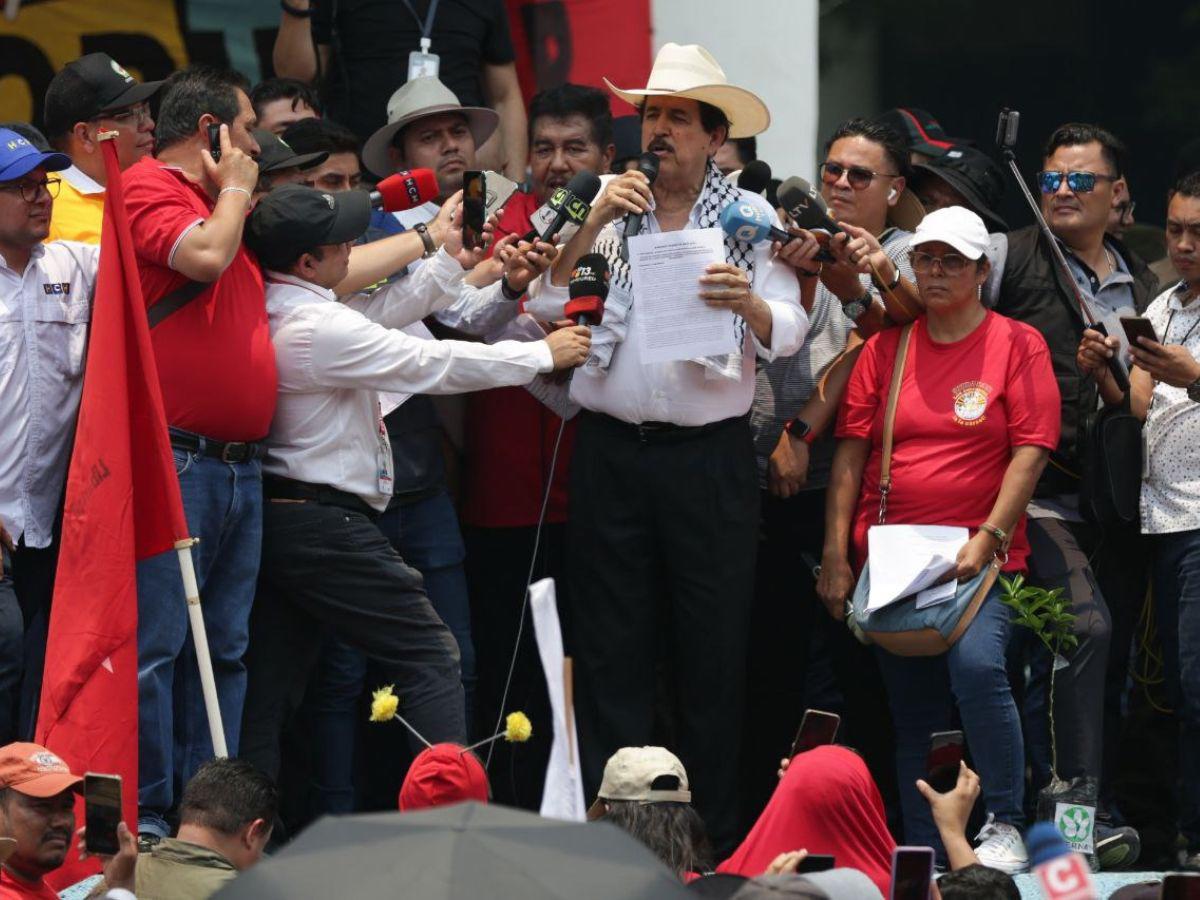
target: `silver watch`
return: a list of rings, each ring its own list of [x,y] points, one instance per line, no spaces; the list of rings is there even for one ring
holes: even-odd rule
[[[869,291],[857,298],[842,304],[842,310],[845,316],[852,321],[857,321],[868,309],[872,301],[872,297]]]

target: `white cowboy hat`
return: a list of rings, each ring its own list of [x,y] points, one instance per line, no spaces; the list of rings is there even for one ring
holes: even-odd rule
[[[464,114],[478,149],[499,126],[499,116],[494,110],[480,107],[464,107],[453,92],[434,76],[411,79],[393,93],[387,104],[387,125],[375,131],[363,146],[362,157],[364,165],[377,176],[386,177],[394,172],[395,166],[388,153],[388,149],[397,133],[406,126],[421,118],[451,112]]]
[[[604,82],[616,95],[634,106],[640,106],[648,96],[680,96],[702,101],[722,110],[731,123],[728,135],[730,139],[749,137],[765,131],[770,123],[770,113],[761,99],[750,91],[729,84],[724,71],[708,51],[698,44],[682,45],[668,42],[657,55],[645,89],[621,90],[604,77]]]

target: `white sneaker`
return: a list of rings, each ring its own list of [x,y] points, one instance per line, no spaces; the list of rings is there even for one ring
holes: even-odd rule
[[[1002,871],[1011,876],[1029,871],[1029,862],[1027,852],[1020,833],[1014,826],[994,822],[994,815],[989,813],[987,821],[975,839],[981,842],[975,849],[975,854],[982,865]]]

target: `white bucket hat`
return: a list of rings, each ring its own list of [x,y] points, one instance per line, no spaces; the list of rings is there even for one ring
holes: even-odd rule
[[[707,103],[722,110],[731,123],[728,137],[732,139],[750,137],[765,131],[770,123],[770,113],[761,99],[748,90],[729,84],[724,71],[708,51],[698,44],[684,45],[668,42],[657,55],[645,89],[618,89],[605,77],[604,82],[617,96],[635,106],[640,106],[648,96],[680,96]]]
[[[411,79],[393,93],[387,104],[387,125],[377,130],[365,143],[362,153],[363,164],[374,174],[383,177],[391,175],[395,167],[387,152],[396,134],[404,127],[422,118],[445,113],[464,113],[477,147],[481,146],[499,125],[499,115],[493,110],[481,107],[464,107],[453,92],[434,76]]]

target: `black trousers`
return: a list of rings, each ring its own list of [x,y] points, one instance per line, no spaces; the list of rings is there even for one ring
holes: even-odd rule
[[[1087,776],[1100,781],[1103,755],[1105,686],[1112,627],[1110,613],[1090,562],[1099,532],[1091,525],[1046,518],[1028,518],[1027,531],[1030,543],[1029,582],[1046,589],[1063,588],[1075,615],[1074,632],[1080,641],[1076,649],[1066,654],[1070,664],[1058,672],[1055,679],[1054,707],[1059,775],[1065,779]],[[1049,654],[1039,642],[1030,641],[1032,678],[1028,689],[1033,709],[1043,710],[1050,669]],[[1030,728],[1045,727],[1042,723],[1033,723]]]
[[[325,635],[335,635],[376,662],[401,699],[400,712],[429,742],[466,742],[465,712],[456,641],[426,597],[420,573],[406,565],[371,519],[359,512],[319,503],[268,500],[264,505],[263,539],[259,589],[251,619],[249,650],[246,659],[248,678],[240,754],[274,777],[279,771],[279,741],[285,723],[301,701]],[[415,753],[424,746],[419,741],[409,739]],[[377,727],[400,728],[395,722]]]
[[[52,543],[46,548],[29,548],[20,540],[11,557],[12,581],[23,621],[23,662],[17,716],[14,727],[19,740],[32,741],[36,730],[48,634],[48,626],[59,553],[61,521],[56,521]]]
[[[536,811],[540,807],[553,734],[549,696],[538,652],[531,617],[527,611],[507,702],[503,710],[500,706],[521,618],[524,591],[534,547],[535,527],[471,528],[462,529],[467,550],[466,569],[471,607],[471,628],[475,646],[477,673],[475,733],[482,738],[494,734],[501,712],[524,710],[534,724],[533,736],[524,744],[495,743],[489,773],[495,802]],[[566,524],[554,523],[543,526],[533,578],[554,577],[565,652],[570,657],[572,649],[567,609],[566,558]]]
[[[0,550],[3,555],[4,571],[0,578],[0,741],[6,744],[16,741],[19,735],[16,727],[23,665],[23,640],[24,634],[23,617],[9,573],[10,565],[8,550]]]
[[[738,825],[737,763],[740,749],[749,609],[753,592],[759,508],[756,466],[747,420],[734,418],[701,435],[640,437],[631,427],[599,415],[584,413],[580,422],[571,469],[571,514],[568,526],[570,605],[575,647],[578,718],[586,794],[595,796],[607,758],[620,747],[652,743],[655,736],[655,660],[660,643],[665,643],[668,684],[674,694],[674,749],[688,770],[695,805],[705,821],[718,858],[733,847]]]

